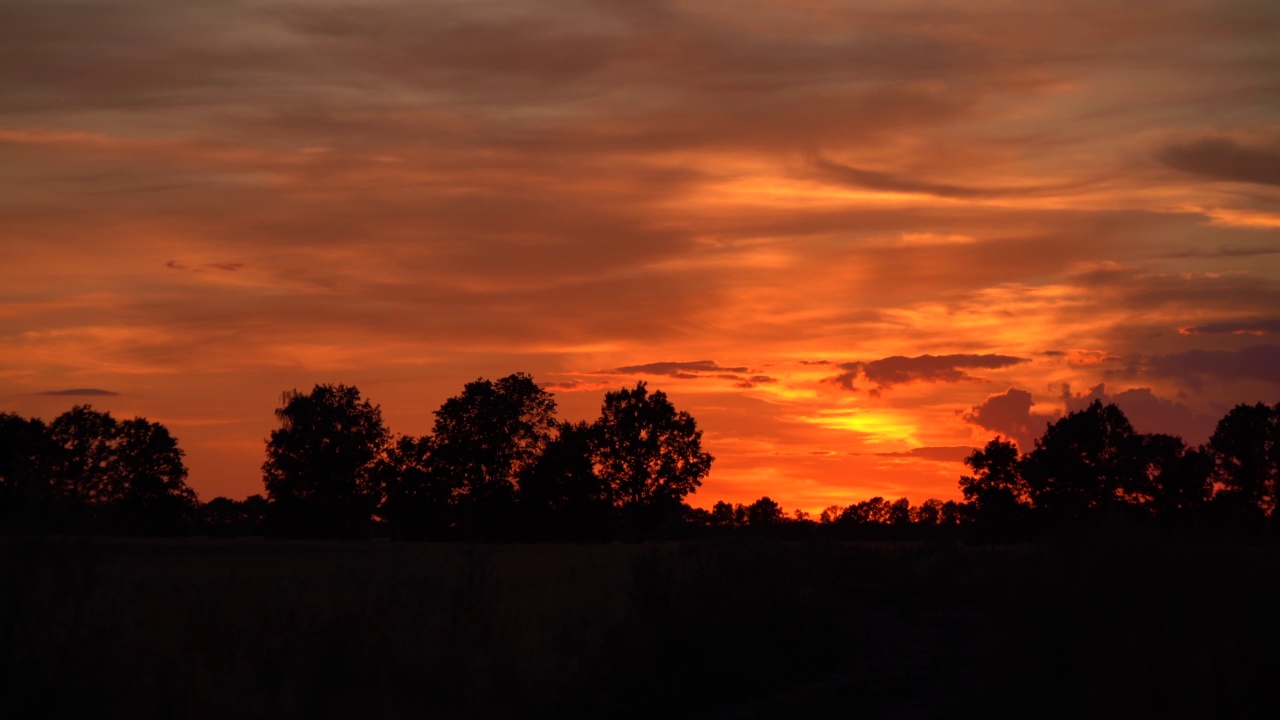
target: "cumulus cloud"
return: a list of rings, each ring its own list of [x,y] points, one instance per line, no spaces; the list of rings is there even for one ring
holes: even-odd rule
[[[839,364],[845,372],[827,380],[848,390],[858,390],[857,381],[861,378],[873,385],[871,392],[876,393],[891,386],[915,382],[948,383],[971,381],[980,379],[965,371],[971,369],[1000,369],[1027,362],[1026,358],[994,354],[955,354],[936,356],[928,354],[914,357],[894,356],[872,361],[861,361]]]
[[[1211,137],[1190,142],[1172,145],[1159,151],[1158,158],[1172,168],[1211,179],[1272,185],[1280,185],[1280,147],[1243,144],[1229,138]]]
[[[1024,453],[1034,446],[1034,440],[1043,435],[1046,425],[1060,417],[1057,413],[1037,413],[1032,411],[1032,407],[1036,405],[1030,392],[1016,388],[1011,388],[1003,393],[989,396],[981,405],[972,408],[971,412],[962,414],[964,421],[1001,434],[1014,440]]]
[[[1198,412],[1186,404],[1159,397],[1148,387],[1131,388],[1112,395],[1106,392],[1105,384],[1098,384],[1083,394],[1071,394],[1069,388],[1064,388],[1064,401],[1068,411],[1073,412],[1085,409],[1094,401],[1115,405],[1121,409],[1136,431],[1144,433],[1161,433],[1179,436],[1192,445],[1197,445],[1206,441],[1215,428],[1216,418]]]
[[[71,389],[55,390],[44,391],[37,394],[48,396],[69,396],[73,397],[78,396],[119,396],[118,392],[103,389],[91,388],[75,388]]]

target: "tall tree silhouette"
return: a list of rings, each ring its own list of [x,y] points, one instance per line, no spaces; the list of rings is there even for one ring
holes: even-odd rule
[[[596,458],[600,475],[611,487],[613,497],[624,521],[634,536],[641,539],[680,508],[682,499],[697,488],[710,469],[714,457],[701,449],[701,433],[690,413],[676,410],[663,391],[649,392],[643,380],[633,389],[626,388],[606,393],[600,418],[596,422],[599,442]]]
[[[432,437],[399,436],[390,444],[384,456],[377,461],[374,472],[379,484],[384,488],[384,499],[378,511],[381,518],[388,523],[394,538],[408,540],[441,539],[449,535],[453,522],[453,488],[450,480],[431,469]]]
[[[984,448],[975,451],[963,460],[974,471],[973,475],[962,476],[959,483],[973,521],[975,534],[979,539],[1001,542],[1019,539],[1026,532],[1026,517],[1029,499],[1027,485],[1022,476],[1018,448],[1014,443],[999,436],[989,441]]]
[[[126,534],[172,534],[188,528],[193,521],[197,504],[195,494],[185,483],[187,472],[178,443],[163,425],[140,418],[118,421],[108,413],[96,411],[88,406],[77,406],[55,418],[49,425],[7,414],[0,417],[0,516],[6,517],[6,527],[28,531],[99,532]]]
[[[584,422],[575,423],[565,422],[560,424],[557,436],[551,440],[531,468],[520,480],[520,502],[526,529],[532,539],[570,541],[604,540],[610,536],[613,517],[613,504],[610,487],[596,473],[593,458],[597,443],[596,427]]]
[[[1152,490],[1142,447],[1143,441],[1117,406],[1094,401],[1087,409],[1070,413],[1049,426],[1022,463],[1022,471],[1036,509],[1054,523],[1069,523],[1103,514],[1109,509],[1144,506],[1149,503]]]
[[[273,431],[267,443],[267,459],[263,466],[264,481],[269,501],[269,522],[274,532],[289,535],[324,537],[357,537],[367,534],[372,513],[379,503],[381,492],[373,472],[375,462],[384,450],[388,437],[379,407],[361,398],[358,388],[339,384],[317,384],[308,394],[294,390],[283,393],[281,407],[275,411],[282,427]]]
[[[510,533],[513,525],[518,484],[522,475],[529,471],[553,437],[556,429],[555,403],[551,394],[541,389],[528,374],[514,373],[495,382],[482,378],[467,384],[460,395],[449,399],[435,413],[430,462],[431,472],[454,488],[458,524],[465,537],[496,538]]]
[[[123,494],[123,475],[113,472],[114,446],[117,436],[117,422],[109,413],[96,411],[89,406],[79,405],[58,416],[49,424],[49,435],[53,445],[52,466],[52,481],[56,494],[63,499],[73,514],[84,514],[92,505],[117,501]]]
[[[0,532],[28,533],[45,531],[55,509],[55,498],[51,484],[49,464],[52,448],[47,427],[38,419],[27,419],[11,413],[0,413]]]
[[[784,511],[779,504],[766,495],[746,507],[747,524],[751,528],[767,528],[779,525],[784,521]]]
[[[1168,526],[1185,530],[1199,521],[1209,503],[1212,493],[1212,480],[1213,460],[1210,454],[1201,449],[1190,449],[1181,437],[1164,434],[1143,435],[1143,454],[1151,481],[1151,512]]]
[[[1222,491],[1219,503],[1229,508],[1233,514],[1242,514],[1258,522],[1269,514],[1273,523],[1280,522],[1280,513],[1275,512],[1277,504],[1277,483],[1280,478],[1280,405],[1272,407],[1260,403],[1253,405],[1237,405],[1220,420],[1207,446],[1214,462],[1214,480],[1221,484]]]
[[[112,473],[116,478],[108,484],[122,489],[114,503],[112,524],[136,534],[154,535],[173,534],[193,523],[198,506],[196,495],[185,483],[188,473],[183,460],[184,453],[165,426],[138,417],[118,422]]]

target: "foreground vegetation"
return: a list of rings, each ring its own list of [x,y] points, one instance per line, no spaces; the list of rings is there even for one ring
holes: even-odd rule
[[[1207,443],[1195,448],[1173,435],[1138,433],[1117,406],[1095,402],[1048,425],[1030,449],[997,436],[964,460],[972,474],[958,478],[965,502],[929,500],[917,506],[878,498],[824,509],[816,520],[800,510],[789,515],[767,495],[748,505],[717,502],[708,512],[686,504],[712,466],[694,419],[644,383],[606,393],[600,417],[590,424],[557,421],[553,396],[521,372],[493,381],[478,378],[438,409],[432,433],[419,437],[390,434],[377,407],[348,385],[316,385],[310,392],[288,391],[276,413],[281,425],[266,442],[262,494],[242,500],[215,498],[201,506],[188,486],[182,451],[163,426],[140,419],[120,421],[82,405],[46,423],[0,413],[0,532],[9,534],[236,535],[354,539],[381,536],[404,540],[582,542],[723,536],[743,532],[796,539],[817,535],[831,539],[950,539],[960,535],[977,542],[1015,542],[1092,529],[1116,521],[1186,537],[1242,537],[1269,541],[1280,534],[1280,405],[1239,405],[1226,414]]]
[[[501,545],[170,540],[8,540],[0,549],[0,569],[7,581],[0,593],[0,712],[9,717],[444,717],[515,718],[587,713],[603,717],[775,717],[780,716],[947,717],[978,712],[1005,717],[1115,717],[1166,713],[1232,716],[1272,704],[1280,634],[1280,555],[1274,547],[1153,543],[1111,534],[1068,544],[972,546],[954,544],[740,541],[633,545]]]

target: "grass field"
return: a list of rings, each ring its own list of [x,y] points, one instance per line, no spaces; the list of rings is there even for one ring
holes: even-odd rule
[[[6,717],[253,718],[372,717],[558,717],[573,712],[603,717],[762,717],[827,715],[904,718],[949,717],[963,711],[1005,717],[1060,717],[1170,714],[1243,715],[1252,702],[1274,703],[1280,631],[1280,553],[1269,547],[1172,545],[1108,539],[1064,545],[984,547],[947,544],[724,542],[634,545],[479,545],[183,540],[165,541],[10,539],[0,544],[3,673],[0,713]]]

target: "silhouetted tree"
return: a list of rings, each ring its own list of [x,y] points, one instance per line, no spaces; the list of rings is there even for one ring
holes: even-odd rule
[[[1143,441],[1117,406],[1094,401],[1087,409],[1070,413],[1049,426],[1022,463],[1022,471],[1036,510],[1055,523],[1070,523],[1104,514],[1108,510],[1148,506],[1151,495],[1150,479],[1143,455]]]
[[[843,509],[840,515],[840,522],[855,525],[865,525],[884,524],[889,521],[891,508],[889,503],[882,497],[877,496],[864,501],[850,505]]]
[[[90,406],[78,405],[56,417],[49,425],[49,433],[53,446],[53,454],[51,458],[53,489],[77,524],[87,522],[87,514],[94,505],[110,503],[120,499],[124,491],[122,474],[112,471],[118,427],[117,422],[109,413],[95,411]]]
[[[754,528],[766,528],[775,527],[781,524],[785,518],[783,510],[777,503],[767,496],[763,496],[746,508],[747,521],[748,526]]]
[[[943,502],[937,499],[932,498],[927,500],[913,509],[912,521],[916,524],[924,526],[937,526],[940,522]]]
[[[273,531],[281,534],[317,537],[356,537],[368,534],[372,514],[381,500],[381,491],[372,472],[387,443],[388,436],[379,407],[361,398],[358,388],[339,384],[318,384],[307,394],[294,390],[283,393],[281,407],[275,411],[282,427],[273,431],[267,443],[267,459],[263,466],[264,481],[269,501],[269,518]]]
[[[910,524],[911,520],[911,508],[909,500],[905,497],[893,502],[890,506],[886,522],[891,525],[899,527],[904,527]]]
[[[950,500],[943,503],[939,513],[939,525],[947,527],[953,527],[960,524],[964,514],[963,505]]]
[[[27,533],[47,531],[55,509],[55,498],[50,481],[50,459],[52,451],[48,429],[40,419],[27,419],[11,413],[0,413],[0,532]]]
[[[974,475],[961,476],[959,483],[973,521],[975,538],[986,541],[1005,542],[1021,538],[1027,532],[1028,488],[1021,475],[1018,448],[1011,441],[998,437],[988,442],[984,448],[976,450],[963,460],[974,471]]]
[[[116,427],[116,439],[111,473],[114,477],[107,486],[118,488],[112,511],[111,526],[131,534],[158,535],[174,534],[193,525],[198,506],[196,495],[185,483],[188,472],[183,461],[184,452],[179,448],[176,440],[163,425],[138,418],[120,421]]]
[[[1258,522],[1270,514],[1273,523],[1280,519],[1280,515],[1275,512],[1277,504],[1277,481],[1280,474],[1280,404],[1273,408],[1260,403],[1253,405],[1237,405],[1220,420],[1207,446],[1214,464],[1213,478],[1221,487],[1220,497],[1215,502],[1230,512]]]
[[[554,436],[556,431],[555,402],[551,394],[537,386],[529,375],[517,372],[495,382],[482,378],[467,384],[460,395],[449,399],[436,412],[430,459],[431,473],[454,488],[457,520],[465,537],[494,539],[512,534],[518,485],[522,476],[530,471]]]
[[[641,539],[678,508],[686,495],[695,491],[711,468],[713,457],[701,449],[701,432],[692,416],[683,411],[677,411],[662,391],[649,392],[644,382],[639,382],[635,388],[606,393],[601,416],[596,423],[599,441],[596,454],[598,472],[611,488],[614,501],[632,533]]]
[[[389,526],[393,538],[405,540],[443,539],[448,536],[453,524],[453,486],[449,479],[432,470],[431,459],[433,441],[431,437],[400,436],[390,443],[384,455],[376,461],[373,471],[377,484],[383,488],[384,498],[377,513]]]
[[[723,501],[717,501],[710,512],[710,516],[712,524],[719,527],[735,527],[735,514],[733,505]]]
[[[558,434],[552,439],[520,482],[520,502],[528,529],[534,539],[570,541],[596,541],[608,539],[613,523],[614,510],[610,487],[596,473],[593,461],[596,443],[595,427],[585,422],[573,423],[560,423]]]
[[[1214,464],[1210,455],[1202,450],[1188,448],[1182,438],[1165,434],[1143,435],[1143,454],[1151,481],[1151,512],[1167,526],[1185,528],[1194,523],[1203,515],[1212,495],[1211,475]]]
[[[123,534],[172,534],[191,527],[197,505],[194,492],[184,483],[188,472],[183,462],[183,452],[165,426],[137,418],[117,422],[109,413],[96,411],[88,406],[77,406],[54,419],[50,425],[9,414],[0,415],[0,520],[8,530],[28,532],[99,532]]]
[[[214,498],[201,506],[200,511],[205,532],[214,537],[231,537],[258,536],[264,533],[268,503],[267,499],[261,495],[255,494],[241,501],[233,500],[222,496]]]

